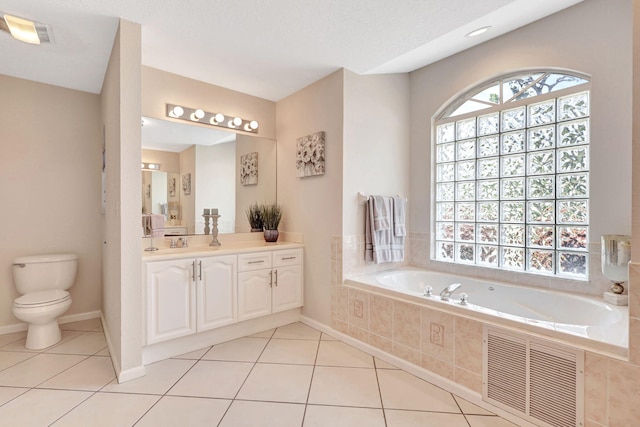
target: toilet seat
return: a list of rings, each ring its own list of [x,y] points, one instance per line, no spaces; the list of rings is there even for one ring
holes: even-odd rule
[[[32,292],[24,295],[18,298],[14,301],[14,307],[21,308],[39,308],[62,303],[70,299],[70,295],[69,292],[61,290],[47,290],[49,291]]]

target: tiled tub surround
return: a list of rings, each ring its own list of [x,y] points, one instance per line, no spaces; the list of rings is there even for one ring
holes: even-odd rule
[[[369,273],[397,267],[393,266],[366,266],[349,257],[362,257],[358,237],[342,238],[336,235],[332,242],[332,307],[331,324],[332,328],[368,345],[404,360],[414,367],[414,371],[424,378],[438,377],[451,388],[464,387],[479,400],[482,392],[482,321],[440,310],[420,306],[416,304],[376,293],[353,288],[342,284],[342,278],[348,275]],[[640,358],[640,296],[632,290],[640,288],[640,264],[631,263],[630,267],[629,348],[629,362],[625,357],[595,350],[585,351],[585,427],[626,427],[637,424],[640,419]],[[407,243],[409,264],[417,267],[446,270],[460,267],[462,274],[479,277],[483,274],[492,280],[521,283],[534,279],[526,275],[491,270],[482,274],[483,269],[439,263],[428,261],[429,248],[428,233],[411,233]],[[569,291],[580,283],[583,287],[600,288],[586,293],[599,294],[607,287],[606,280],[594,272],[595,265],[599,266],[599,254],[592,250],[590,262],[592,284],[558,279],[551,281],[544,278],[536,285]],[[516,280],[493,277],[502,273]],[[599,283],[601,278],[604,285],[594,286],[593,282]]]

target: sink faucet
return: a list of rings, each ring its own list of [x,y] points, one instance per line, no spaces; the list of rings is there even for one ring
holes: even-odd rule
[[[440,294],[440,296],[441,300],[446,301],[448,301],[450,297],[458,288],[462,286],[460,283],[454,283],[444,288]]]

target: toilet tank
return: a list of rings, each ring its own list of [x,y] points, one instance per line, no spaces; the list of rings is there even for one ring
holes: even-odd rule
[[[75,254],[49,254],[45,255],[39,255],[20,257],[14,260],[13,267],[13,276],[16,288],[20,294],[56,289],[67,290],[74,284],[78,263],[78,256]]]

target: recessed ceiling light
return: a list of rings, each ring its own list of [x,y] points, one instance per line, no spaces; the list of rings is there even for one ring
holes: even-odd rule
[[[465,35],[465,37],[469,37],[469,38],[478,36],[486,32],[491,28],[490,26],[486,26],[472,31]]]
[[[51,29],[49,25],[29,20],[0,12],[0,29],[9,33],[16,39],[29,44],[49,44],[52,42]]]

